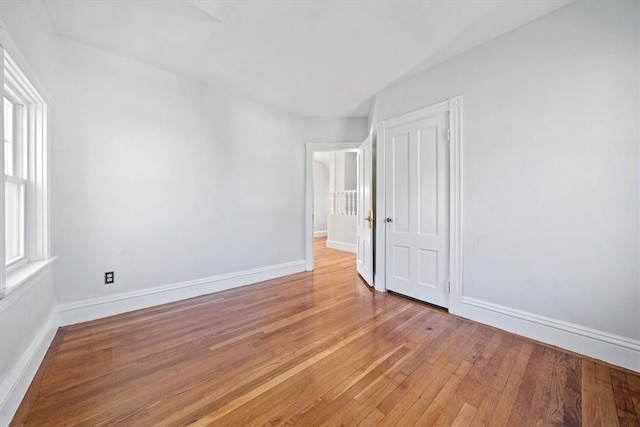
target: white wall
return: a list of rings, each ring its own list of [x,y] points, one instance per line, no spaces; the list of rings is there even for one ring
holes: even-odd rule
[[[353,117],[343,117],[339,118],[307,118],[306,122],[307,130],[307,142],[312,142],[316,143],[327,142],[331,143],[340,142],[362,142],[368,136],[368,129],[367,127],[368,121],[366,117],[361,118]]]
[[[327,218],[329,211],[329,170],[323,162],[316,160],[314,162],[314,176],[313,180],[314,186],[314,232],[327,232]]]
[[[56,138],[54,184],[55,188],[54,207],[57,213],[54,228],[55,251],[60,257],[57,279],[59,298],[63,303],[295,261],[303,260],[305,119],[281,110],[203,85],[122,57],[70,41],[61,42],[58,83],[56,89],[58,111],[55,127]],[[103,272],[114,270],[115,285],[103,285]]]
[[[334,152],[333,157],[330,164],[330,172],[331,178],[330,183],[331,191],[345,191],[344,185],[345,181],[344,182],[345,165],[344,161],[345,157],[343,152]]]
[[[329,215],[327,231],[328,230],[326,246],[332,248],[355,253],[357,240],[356,216],[351,216]]]
[[[375,113],[382,120],[459,95],[464,95],[463,217],[464,237],[464,296],[633,339],[640,339],[640,279],[638,271],[639,166],[638,125],[639,80],[638,2],[586,1],[570,5],[379,93]]]
[[[357,190],[357,153],[353,152],[344,152],[344,188],[346,191]]]
[[[8,424],[35,372],[57,327],[53,275],[51,267],[48,267],[0,301],[0,425]],[[46,10],[41,2],[2,2],[0,9],[0,19],[5,25],[8,33],[31,70],[40,82],[48,89],[52,88],[55,68],[56,38],[48,21]],[[51,102],[50,109],[52,115],[56,115],[56,104]]]
[[[330,191],[345,191],[356,190],[357,180],[357,153],[353,152],[332,152],[333,157],[329,169],[330,177]]]

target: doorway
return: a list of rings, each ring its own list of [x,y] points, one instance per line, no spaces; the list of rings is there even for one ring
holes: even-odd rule
[[[441,103],[383,121],[378,124],[377,191],[377,208],[379,220],[376,229],[377,246],[375,279],[376,289],[393,291],[403,295],[446,308],[453,313],[457,312],[462,293],[461,284],[462,273],[461,182],[461,163],[462,97],[455,97]]]
[[[314,239],[325,238],[326,246],[329,248],[352,253],[356,253],[356,243],[357,189],[357,153],[350,151],[334,151],[332,152],[315,152],[314,157],[313,171],[314,185]]]
[[[357,150],[361,143],[355,142],[345,142],[341,143],[308,143],[306,147],[306,172],[305,245],[306,271],[314,271],[314,238],[323,236],[323,231],[330,235],[329,227],[338,230],[338,236],[344,236],[344,232],[349,233],[349,222],[352,216],[353,228],[352,232],[355,236],[355,214],[357,209],[355,195],[355,184],[353,190],[346,190],[345,182],[350,189],[351,181],[355,181],[356,175],[344,177],[344,169],[345,160],[356,155]],[[321,165],[326,162],[327,175],[331,174],[331,158],[334,162],[334,169],[342,169],[342,173],[334,173],[333,182],[329,181],[327,187],[328,193],[324,202],[322,195],[316,195],[315,184],[316,175],[320,176],[315,169],[316,155]],[[316,223],[315,214],[322,215],[326,212],[322,208],[314,213],[314,204],[325,203],[327,218],[326,225],[327,229],[322,231],[322,226],[317,229],[313,226],[317,223],[323,225],[326,223],[320,217]],[[345,240],[348,236],[333,241],[334,249],[355,251],[355,240],[352,248]],[[336,186],[336,175],[340,181]]]

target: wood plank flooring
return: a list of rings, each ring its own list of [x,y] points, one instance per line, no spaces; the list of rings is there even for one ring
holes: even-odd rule
[[[577,356],[514,335],[462,319],[395,295],[372,292],[355,273],[355,256],[323,247],[323,239],[316,241],[316,271],[60,329],[14,420],[12,425],[47,426],[85,425],[204,426],[300,425],[305,426],[374,425],[512,426],[539,425],[640,426],[640,375]]]

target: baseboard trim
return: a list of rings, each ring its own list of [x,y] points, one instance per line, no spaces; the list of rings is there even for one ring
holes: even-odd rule
[[[357,247],[356,249],[356,244],[354,244],[343,242],[332,240],[327,240],[326,245],[329,248],[345,251],[353,253],[356,253]]]
[[[48,316],[44,323],[32,340],[21,357],[14,365],[5,377],[0,383],[0,426],[4,427],[9,425],[28,389],[48,350],[59,327],[57,312],[55,305],[50,311]]]
[[[531,313],[463,296],[460,306],[460,316],[559,347],[638,372],[640,372],[640,340],[632,339]]]
[[[327,237],[327,230],[323,230],[319,231],[314,231],[314,238],[325,237]]]
[[[76,302],[62,304],[58,306],[60,325],[64,326],[98,319],[127,312],[173,302],[269,280],[305,271],[305,261],[297,261],[288,263],[253,269],[240,272],[210,277],[114,295]]]

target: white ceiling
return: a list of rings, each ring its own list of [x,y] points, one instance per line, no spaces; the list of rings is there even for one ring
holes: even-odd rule
[[[128,0],[45,0],[54,27],[59,35],[142,61],[148,64],[261,100],[305,116],[366,116],[374,94],[401,77],[431,66],[533,20],[570,2],[566,0],[542,0],[392,1],[370,0],[280,1],[271,0],[255,1],[172,0],[155,1]]]

